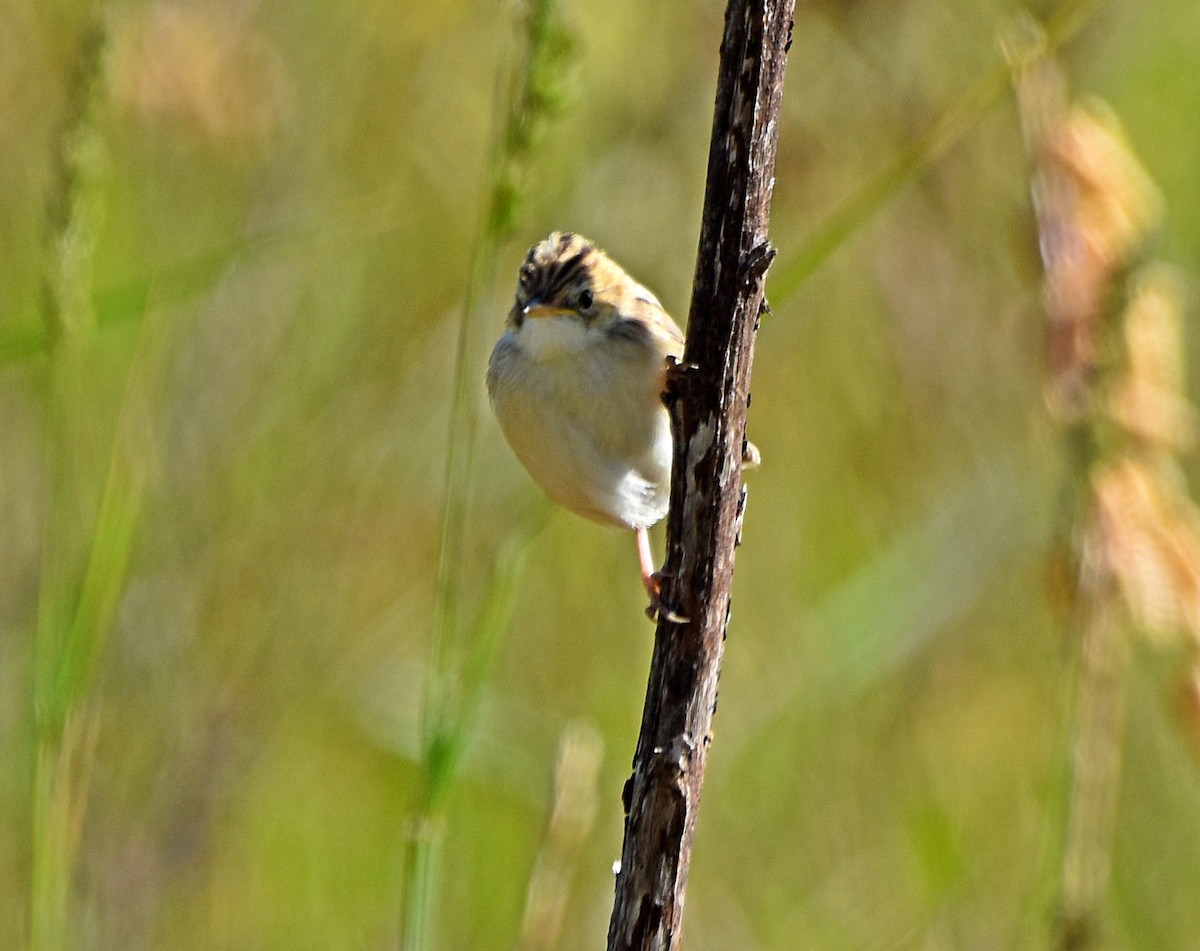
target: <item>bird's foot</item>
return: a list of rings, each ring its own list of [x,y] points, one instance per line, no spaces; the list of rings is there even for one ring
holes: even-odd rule
[[[645,589],[649,598],[649,603],[645,611],[648,618],[653,621],[661,618],[676,624],[684,624],[689,622],[689,618],[678,613],[662,600],[661,586],[663,573],[655,571],[643,579]]]

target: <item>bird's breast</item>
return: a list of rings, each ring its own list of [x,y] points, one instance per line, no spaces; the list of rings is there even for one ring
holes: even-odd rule
[[[672,449],[669,420],[659,397],[662,375],[651,354],[630,354],[616,347],[593,346],[581,351],[530,350],[510,330],[497,345],[489,362],[488,390],[498,421],[515,454],[543,490],[558,504],[593,520],[632,527],[655,523],[666,513]]]

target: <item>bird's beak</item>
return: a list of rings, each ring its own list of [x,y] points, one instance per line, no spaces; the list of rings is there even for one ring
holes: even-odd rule
[[[536,302],[532,302],[523,309],[522,314],[525,317],[536,318],[544,318],[562,316],[569,316],[573,314],[571,310],[566,308],[556,307]]]

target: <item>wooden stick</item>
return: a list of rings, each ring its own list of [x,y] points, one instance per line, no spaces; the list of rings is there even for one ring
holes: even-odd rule
[[[689,861],[717,694],[718,676],[729,613],[734,556],[745,498],[740,477],[755,332],[764,301],[764,275],[774,255],[767,238],[784,70],[792,32],[794,0],[730,0],[726,10],[702,225],[684,361],[671,376],[667,400],[673,416],[676,443],[662,597],[680,621],[660,612],[643,716],[631,777],[625,788],[625,833],[607,951],[668,951],[678,948]]]

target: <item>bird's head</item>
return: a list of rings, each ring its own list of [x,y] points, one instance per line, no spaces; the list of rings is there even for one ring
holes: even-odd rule
[[[636,282],[600,248],[582,236],[568,232],[554,232],[530,249],[520,269],[514,304],[509,316],[510,325],[519,332],[528,321],[553,320],[578,322],[581,328],[590,332],[602,332],[639,301],[658,303],[651,293]]]

